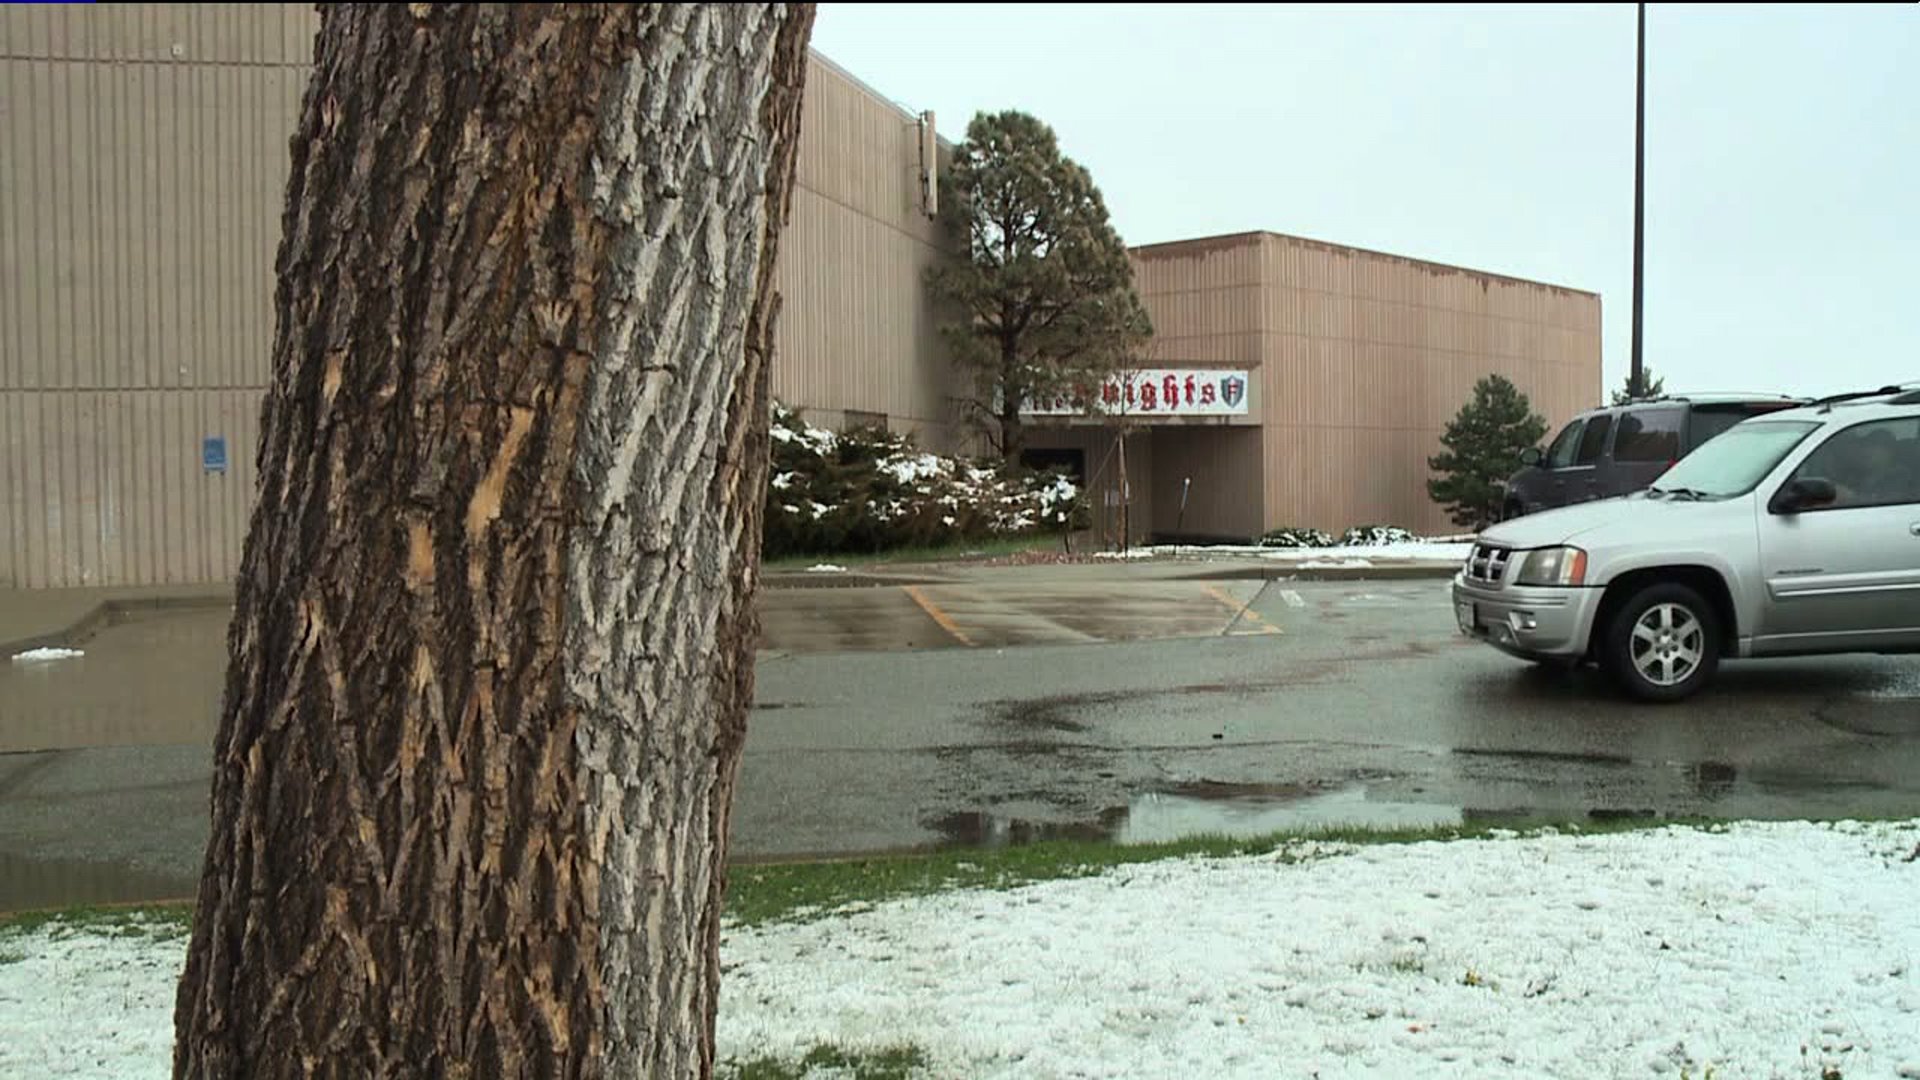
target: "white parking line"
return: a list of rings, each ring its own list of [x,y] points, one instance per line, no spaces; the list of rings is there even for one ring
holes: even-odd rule
[[[1288,606],[1294,608],[1303,608],[1307,605],[1303,598],[1297,591],[1291,590],[1283,590],[1281,594],[1283,599]]]

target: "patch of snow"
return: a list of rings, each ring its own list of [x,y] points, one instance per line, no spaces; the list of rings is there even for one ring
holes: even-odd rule
[[[1104,551],[1094,553],[1092,558],[1114,560],[1138,560],[1155,558],[1157,553],[1156,549],[1150,548],[1132,548],[1125,551]]]
[[[1457,564],[1464,563],[1471,554],[1471,544],[1414,541],[1376,545],[1337,546],[1317,549],[1260,549],[1261,558],[1282,561],[1309,559],[1365,559]]]
[[[920,480],[945,476],[949,468],[949,462],[935,455],[922,454],[911,456],[902,456],[880,461],[876,465],[877,469],[904,484],[910,484]]]
[[[1360,569],[1371,568],[1374,564],[1366,558],[1333,559],[1317,558],[1298,562],[1297,566],[1302,569]]]
[[[773,476],[770,482],[771,487],[776,490],[784,490],[791,486],[796,474],[791,471],[784,471]]]
[[[907,1042],[922,1047],[936,1076],[1270,1077],[1282,1062],[1288,1075],[1524,1077],[1616,1075],[1821,1076],[1920,1076],[1920,921],[1911,917],[1920,864],[1902,860],[1920,839],[1919,821],[1863,823],[1743,823],[1718,832],[1672,829],[1598,837],[1571,834],[1396,846],[1301,845],[1264,857],[1167,860],[1005,891],[963,891],[869,905],[815,922],[727,928],[718,1037],[720,1057],[796,1057],[822,1042],[857,1050]],[[145,1079],[169,1074],[173,993],[186,942],[46,928],[0,936],[13,961],[0,965],[0,1075]]]
[[[823,455],[833,450],[837,444],[838,436],[830,430],[811,426],[801,423],[798,431],[775,422],[769,432],[773,439],[782,443],[791,443],[797,441],[816,454]]]
[[[847,573],[847,568],[839,565],[822,563],[808,568],[806,572],[811,573]]]
[[[16,663],[36,663],[84,657],[84,650],[64,648],[37,648],[14,654],[11,659]]]
[[[812,520],[818,520],[831,511],[831,507],[816,501],[809,501]]]
[[[1161,554],[1185,557],[1248,557],[1281,562],[1358,559],[1411,563],[1455,565],[1465,563],[1471,552],[1472,544],[1449,541],[1420,540],[1402,543],[1304,548],[1245,545],[1160,545],[1153,549]]]
[[[63,933],[44,927],[28,934],[9,935],[0,930],[0,949],[22,957],[0,966],[0,1077],[69,1077],[78,1080],[163,1080],[170,1075],[173,1038],[171,1001],[188,945],[184,937],[157,941],[138,936],[110,936],[105,933]]]

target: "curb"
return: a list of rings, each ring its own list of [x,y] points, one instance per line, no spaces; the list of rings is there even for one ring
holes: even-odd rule
[[[943,579],[908,576],[886,576],[857,573],[782,573],[763,576],[760,582],[762,588],[771,590],[858,588],[868,588],[941,584]]]
[[[76,620],[62,628],[45,633],[0,643],[0,656],[9,658],[18,653],[40,648],[69,648],[77,646],[98,632],[142,612],[210,610],[231,607],[234,602],[232,592],[201,592],[105,600],[96,604]]]

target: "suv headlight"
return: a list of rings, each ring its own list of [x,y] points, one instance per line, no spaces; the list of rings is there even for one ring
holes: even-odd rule
[[[1536,550],[1527,554],[1516,579],[1517,584],[1523,586],[1552,586],[1575,587],[1584,585],[1587,566],[1587,553],[1582,549],[1571,547],[1556,547]]]

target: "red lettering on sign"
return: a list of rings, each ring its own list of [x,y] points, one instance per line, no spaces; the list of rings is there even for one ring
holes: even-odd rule
[[[1210,382],[1200,387],[1200,401],[1202,405],[1210,406],[1216,403],[1216,387]]]

